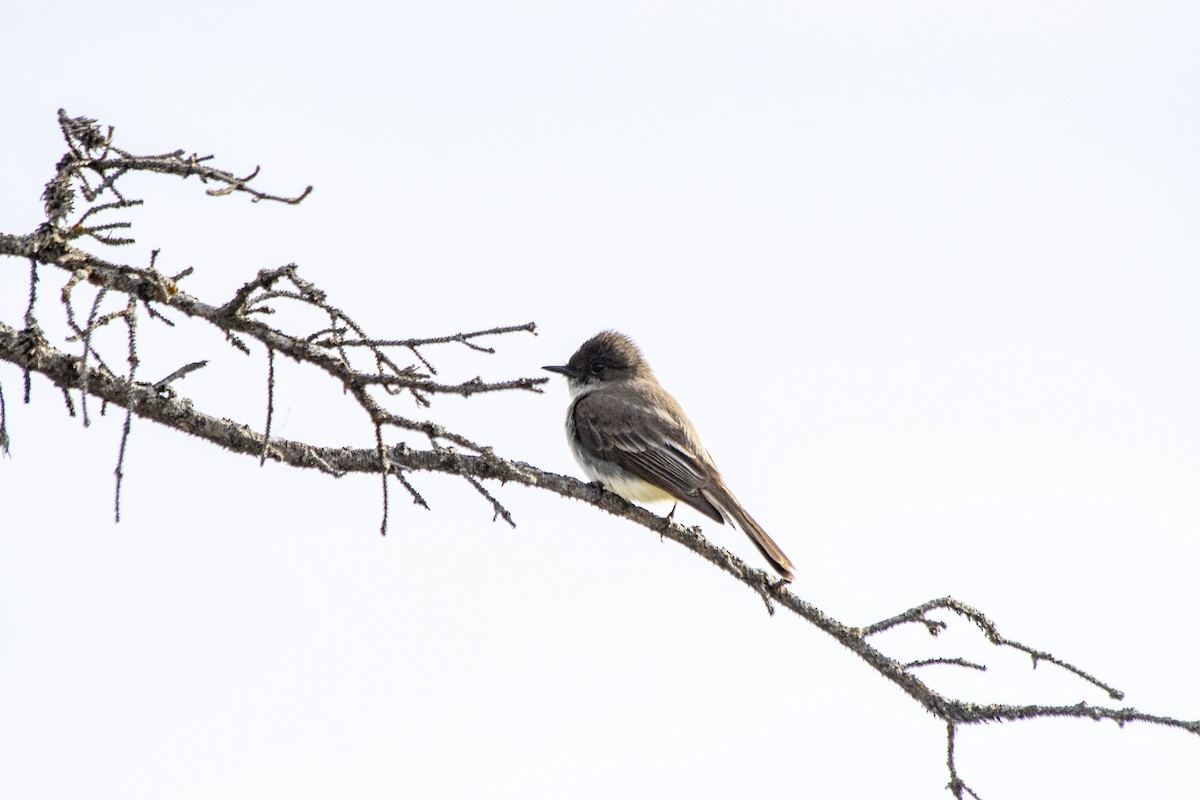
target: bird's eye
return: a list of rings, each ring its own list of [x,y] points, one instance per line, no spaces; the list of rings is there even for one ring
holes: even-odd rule
[[[604,373],[606,366],[603,362],[596,362],[592,364],[591,369],[591,374],[598,376]]]

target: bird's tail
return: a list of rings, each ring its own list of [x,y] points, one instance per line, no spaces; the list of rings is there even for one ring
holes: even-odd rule
[[[763,556],[782,577],[787,582],[794,580],[793,565],[777,544],[741,505],[727,487],[721,485],[718,492],[703,492],[707,497],[731,522],[748,536]]]

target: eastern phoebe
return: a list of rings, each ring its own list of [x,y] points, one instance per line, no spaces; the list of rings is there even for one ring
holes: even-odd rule
[[[547,366],[543,369],[565,375],[573,399],[566,417],[567,438],[574,455],[588,477],[629,501],[680,500],[720,523],[731,521],[747,535],[785,581],[793,580],[793,564],[732,494],[679,404],[658,383],[638,347],[625,334],[607,330],[586,341],[564,366]]]

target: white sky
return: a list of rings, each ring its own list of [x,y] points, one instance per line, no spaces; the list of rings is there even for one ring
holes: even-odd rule
[[[299,209],[204,197],[199,183],[139,181],[138,245],[111,255],[139,264],[158,246],[163,272],[196,266],[186,290],[218,303],[259,269],[293,261],[378,336],[430,335],[535,320],[541,335],[497,340],[493,358],[454,348],[430,352],[447,380],[533,375],[606,326],[632,334],[697,425],[735,491],[797,564],[796,592],[849,624],[865,624],[946,593],[982,608],[1014,639],[1048,650],[1119,686],[1140,710],[1200,719],[1194,667],[1200,489],[1200,82],[1200,7],[1186,3],[824,4],[208,3],[177,15],[154,3],[18,3],[4,11],[0,231],[23,234],[41,219],[39,194],[62,150],[54,109],[101,118],[132,151],[196,150],[282,194],[317,187]],[[945,796],[944,727],[830,640],[784,614],[769,619],[760,600],[681,548],[587,506],[516,486],[496,490],[520,524],[511,532],[464,482],[417,475],[432,513],[395,500],[391,536],[379,538],[376,478],[331,479],[240,458],[143,422],[133,429],[121,526],[111,524],[112,473],[122,417],[111,413],[84,430],[44,379],[23,407],[19,371],[0,365],[14,450],[0,470],[0,797],[45,798]],[[967,728],[959,736],[959,769],[982,797],[1184,796],[1200,785],[1200,742],[1182,732],[1072,720]],[[1102,703],[1104,696],[1046,666],[981,648],[965,627],[939,644],[913,632],[885,643],[897,658],[966,654],[996,666],[984,677],[930,667],[921,676],[950,693],[980,701]],[[567,391],[556,382],[542,395],[440,400],[433,413],[506,456],[576,475],[561,429]],[[236,356],[210,331],[186,328],[141,351],[148,380],[202,356],[216,361],[180,384],[203,410],[258,426],[264,417],[264,355]],[[280,366],[275,433],[324,445],[370,445],[367,421],[333,388],[289,364]],[[20,324],[27,266],[0,260],[0,320]],[[44,270],[40,317],[54,331],[63,274]],[[741,533],[705,525],[715,541],[759,562]]]

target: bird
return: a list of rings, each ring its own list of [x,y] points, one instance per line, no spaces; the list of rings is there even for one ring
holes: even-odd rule
[[[726,483],[679,403],[659,384],[640,349],[627,335],[608,329],[585,341],[564,365],[550,365],[542,368],[565,376],[572,399],[566,417],[566,434],[572,453],[589,478],[628,501],[681,501],[721,524],[729,522],[742,530],[785,582],[794,580],[794,566],[778,545],[742,506]]]

